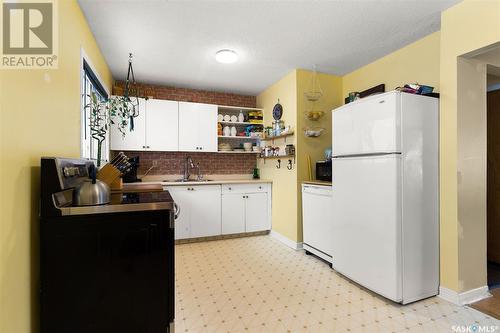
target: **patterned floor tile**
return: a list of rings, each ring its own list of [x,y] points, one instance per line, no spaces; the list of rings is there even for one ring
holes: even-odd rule
[[[500,321],[470,308],[456,306],[436,297],[404,306],[393,303],[347,280],[319,259],[291,249],[268,236],[252,237],[176,245],[176,332],[192,333],[261,332],[265,333],[298,332],[385,332],[453,332],[453,327],[477,325],[500,326]]]

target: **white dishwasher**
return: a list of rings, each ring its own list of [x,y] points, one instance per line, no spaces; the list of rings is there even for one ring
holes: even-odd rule
[[[302,184],[302,205],[303,227],[303,247],[307,254],[313,254],[325,260],[330,263],[332,262],[331,247],[331,223],[332,216],[331,212],[332,208],[332,185]]]

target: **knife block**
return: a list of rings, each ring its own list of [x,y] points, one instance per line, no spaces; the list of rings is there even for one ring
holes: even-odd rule
[[[111,190],[121,190],[123,187],[123,183],[121,177],[121,173],[117,168],[112,165],[108,163],[101,168],[97,174],[97,179],[101,180],[109,185]]]

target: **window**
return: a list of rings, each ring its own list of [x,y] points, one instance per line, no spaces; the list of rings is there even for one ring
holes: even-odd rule
[[[89,124],[90,114],[90,109],[84,107],[89,104],[90,96],[92,92],[96,94],[99,100],[104,101],[108,99],[108,95],[102,84],[100,82],[88,63],[84,59],[82,69],[82,94],[81,117],[81,154],[82,158],[87,158],[97,161],[97,141],[92,138]],[[107,138],[102,145],[101,165],[105,163],[109,158],[109,133],[108,131]]]

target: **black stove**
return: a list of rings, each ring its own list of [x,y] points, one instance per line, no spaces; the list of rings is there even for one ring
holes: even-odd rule
[[[72,191],[85,176],[85,171],[91,161],[80,159],[42,158],[41,165],[40,271],[40,325],[42,333],[65,332],[79,333],[90,332],[137,332],[162,333],[172,331],[174,316],[174,204],[169,192],[113,193],[110,204],[94,206],[72,206]]]

